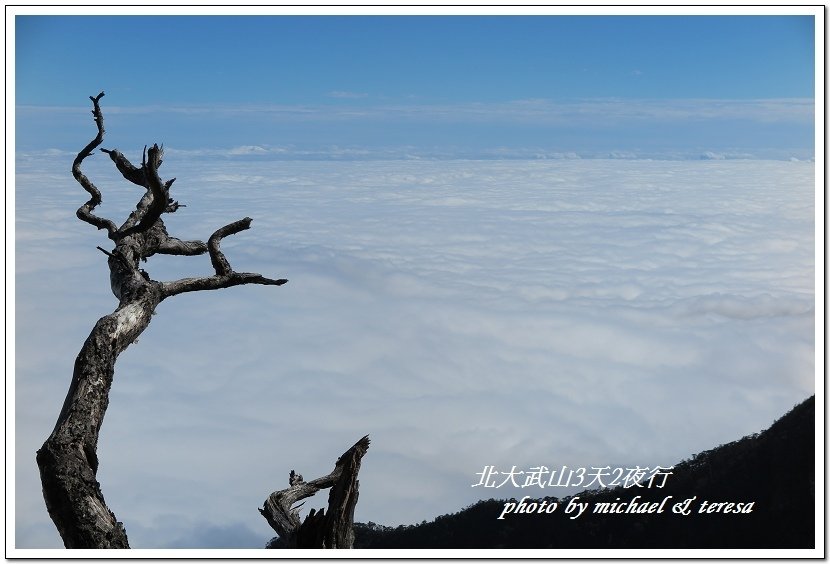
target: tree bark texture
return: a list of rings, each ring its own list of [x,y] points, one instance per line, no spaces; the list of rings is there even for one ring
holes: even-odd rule
[[[370,441],[368,436],[364,436],[337,460],[333,471],[326,476],[307,482],[292,470],[289,476],[289,488],[273,492],[266,500],[263,507],[259,511],[278,534],[287,548],[352,548],[354,541],[354,512],[358,497],[359,482],[357,478],[362,458],[368,450]],[[325,488],[330,488],[328,503],[328,511],[311,509],[305,520],[301,522],[299,515],[299,506],[293,506],[297,501],[310,497]]]
[[[81,164],[104,141],[104,121],[99,102],[104,92],[91,98],[98,135],[77,155],[72,168],[73,176],[90,195],[90,199],[77,210],[77,218],[105,231],[115,247],[111,252],[98,247],[107,257],[112,292],[118,300],[117,309],[97,321],[75,361],[71,384],[54,429],[37,454],[46,507],[67,548],[129,548],[126,532],[123,525],[108,508],[96,477],[98,467],[97,446],[101,426],[107,407],[117,358],[148,326],[157,306],[165,299],[183,292],[218,289],[244,284],[282,285],[288,280],[266,278],[257,273],[235,273],[219,248],[220,239],[248,228],[252,219],[246,218],[220,228],[211,235],[208,245],[201,241],[183,241],[169,236],[162,220],[162,214],[175,212],[181,206],[168,195],[174,180],[162,181],[157,172],[162,163],[163,150],[156,145],[145,150],[141,167],[134,166],[117,150],[100,150],[108,154],[126,180],[143,187],[145,191],[135,209],[119,228],[112,220],[94,215],[95,207],[103,201],[100,192],[81,170]],[[216,275],[160,283],[154,280],[139,266],[153,254],[198,255],[209,253]]]

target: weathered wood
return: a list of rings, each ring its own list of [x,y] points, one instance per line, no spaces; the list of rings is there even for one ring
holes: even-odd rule
[[[76,359],[71,386],[54,430],[37,454],[46,506],[67,548],[129,548],[126,532],[106,505],[96,475],[98,467],[97,448],[99,433],[108,404],[108,395],[113,380],[116,357],[131,344],[149,324],[153,312],[160,299],[160,292],[157,286],[148,285],[145,292],[121,306],[113,313],[101,318],[96,324]]]
[[[98,247],[107,256],[111,289],[119,303],[114,312],[99,319],[86,340],[75,362],[71,384],[54,429],[36,455],[47,508],[67,548],[129,548],[126,531],[107,506],[95,476],[98,468],[97,447],[100,430],[107,407],[117,358],[148,326],[158,304],[165,299],[184,291],[213,290],[244,284],[282,285],[288,280],[267,278],[258,274],[235,272],[218,249],[218,239],[248,228],[251,220],[246,218],[219,229],[211,238],[214,242],[212,247],[200,241],[183,241],[169,236],[161,218],[164,213],[173,213],[181,206],[168,196],[172,180],[163,182],[157,173],[162,161],[162,149],[155,144],[148,150],[140,168],[133,165],[117,150],[106,150],[126,180],[144,184],[145,191],[136,208],[119,228],[111,220],[93,215],[93,211],[102,201],[101,193],[81,170],[81,164],[104,140],[104,120],[99,103],[104,92],[92,98],[97,136],[80,151],[72,166],[73,176],[92,197],[76,213],[80,219],[106,232],[116,246],[111,252]],[[221,265],[215,276],[166,282],[155,281],[139,266],[154,254],[197,255],[209,252],[213,263],[221,256]]]
[[[352,548],[354,541],[353,523],[354,511],[358,498],[359,482],[357,478],[362,458],[368,450],[370,442],[368,435],[362,438],[337,460],[333,471],[324,477],[306,482],[292,470],[289,477],[290,488],[273,492],[266,500],[260,512],[283,541],[284,545],[289,548]],[[293,506],[297,501],[310,497],[319,491],[331,487],[328,500],[328,511],[312,509],[302,524],[299,515],[299,506]]]

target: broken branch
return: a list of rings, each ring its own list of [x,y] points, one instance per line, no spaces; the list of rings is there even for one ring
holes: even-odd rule
[[[155,224],[168,207],[168,184],[162,182],[158,174],[158,169],[162,160],[163,150],[155,143],[146,153],[142,163],[143,172],[147,183],[148,191],[151,196],[149,203],[138,223],[120,232],[119,236],[124,237],[145,231]]]
[[[248,217],[241,220],[234,222],[216,230],[211,236],[208,241],[208,249],[210,254],[212,266],[213,266],[217,275],[222,276],[232,273],[232,268],[222,252],[220,251],[219,246],[222,238],[249,229],[252,219]]]

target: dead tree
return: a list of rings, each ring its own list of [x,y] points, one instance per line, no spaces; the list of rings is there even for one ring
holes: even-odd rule
[[[369,436],[364,436],[337,460],[333,471],[326,476],[306,482],[301,475],[291,471],[289,477],[289,488],[273,492],[266,500],[263,507],[259,511],[278,534],[284,548],[352,548],[354,541],[353,523],[354,511],[358,498],[358,482],[357,477],[363,456],[369,448]],[[310,497],[325,488],[330,488],[328,503],[328,512],[311,510],[304,521],[300,521],[299,506],[293,506],[297,501]]]
[[[111,251],[98,247],[107,257],[112,291],[118,301],[117,309],[98,320],[76,357],[71,385],[54,429],[36,455],[47,509],[67,548],[129,548],[126,531],[107,506],[96,478],[98,465],[97,446],[101,426],[107,407],[116,359],[147,327],[159,303],[168,298],[187,292],[222,289],[244,284],[283,285],[288,280],[267,278],[259,274],[235,272],[220,249],[222,238],[249,229],[252,219],[245,218],[217,229],[205,243],[199,240],[185,241],[169,236],[162,220],[162,214],[175,212],[181,205],[169,196],[174,179],[162,181],[157,172],[162,163],[162,149],[156,145],[144,150],[141,167],[134,166],[119,150],[100,149],[112,159],[124,179],[143,188],[144,193],[134,210],[120,227],[111,220],[94,215],[94,210],[102,201],[101,193],[81,170],[81,164],[104,141],[104,121],[99,102],[104,92],[91,98],[98,135],[77,155],[72,167],[73,176],[92,197],[76,211],[78,218],[106,232],[114,247]],[[194,256],[208,253],[215,272],[212,276],[189,278],[166,282],[155,281],[139,265],[155,254]]]

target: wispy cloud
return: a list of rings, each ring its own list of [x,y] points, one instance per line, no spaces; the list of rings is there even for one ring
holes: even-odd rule
[[[767,99],[745,100],[711,99],[603,99],[569,100],[528,99],[497,103],[476,102],[449,104],[388,104],[354,107],[323,105],[284,105],[262,104],[219,105],[112,106],[107,108],[107,114],[119,115],[168,114],[228,116],[255,116],[262,119],[294,119],[314,121],[353,119],[368,120],[438,120],[454,122],[481,122],[526,121],[549,123],[601,123],[669,121],[734,120],[773,122],[812,123],[815,118],[814,100],[810,99]],[[78,107],[46,107],[25,105],[16,107],[18,112],[78,113]],[[364,96],[340,92],[338,98],[355,98]]]
[[[251,145],[244,146],[240,146],[232,148],[226,152],[231,156],[250,155],[263,155],[271,153],[280,152],[280,148],[269,148],[267,149],[261,146]]]
[[[742,155],[749,158],[811,158],[814,150],[814,103],[808,99],[768,100],[635,100],[613,99],[571,100],[526,99],[507,102],[435,104],[350,101],[346,99],[328,104],[302,105],[255,104],[226,105],[108,106],[105,118],[114,132],[127,132],[145,142],[162,140],[169,148],[193,151],[215,151],[237,157],[318,158],[324,155],[339,158],[402,158],[557,158],[570,154],[585,157],[603,157],[628,154],[643,158],[696,158],[707,152],[732,158]],[[27,150],[52,148],[77,150],[85,136],[78,133],[88,127],[88,108],[17,107],[17,145]],[[113,135],[107,142],[127,145]]]
[[[327,96],[332,98],[349,99],[360,99],[367,98],[369,94],[365,93],[335,90],[328,93]]]
[[[690,99],[686,100],[645,99],[637,100],[615,99],[594,99],[575,101],[528,100],[495,105],[471,107],[470,111],[477,116],[489,114],[493,117],[500,116],[511,119],[531,119],[565,123],[594,122],[605,120],[609,123],[627,122],[631,123],[661,121],[676,122],[706,120],[741,120],[765,122],[776,121],[807,123],[814,121],[814,104],[812,99],[741,100]]]

